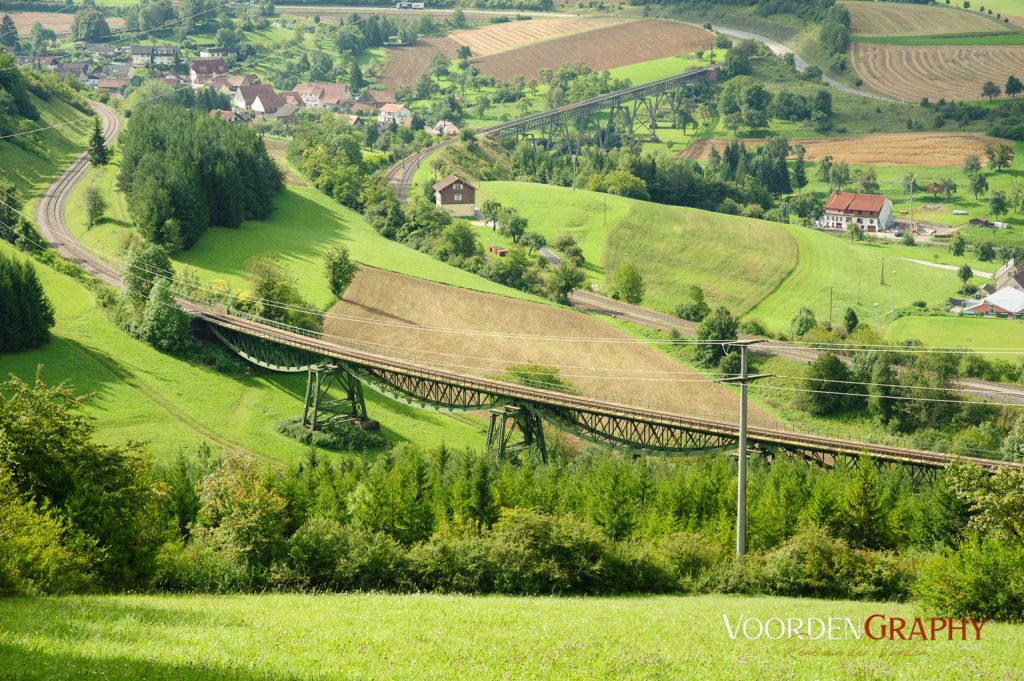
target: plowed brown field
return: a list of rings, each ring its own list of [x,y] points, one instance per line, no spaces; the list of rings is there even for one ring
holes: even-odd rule
[[[856,36],[893,36],[934,35],[952,33],[1001,32],[1009,30],[1005,25],[978,12],[958,10],[946,7],[872,2],[844,2],[851,16],[851,32]]]
[[[561,368],[561,376],[587,395],[627,404],[646,405],[685,414],[732,420],[738,416],[738,397],[731,391],[676,362],[647,345],[633,342],[631,337],[604,322],[575,311],[456,288],[370,268],[363,268],[331,313],[361,320],[373,320],[376,324],[350,319],[327,318],[325,332],[356,348],[466,374],[487,377],[500,377],[511,363],[533,362]],[[772,420],[764,412],[753,408],[751,420],[767,426]],[[407,326],[460,329],[469,333],[450,333]],[[544,340],[521,336],[540,336],[588,340]]]
[[[416,43],[408,47],[388,48],[389,61],[379,80],[381,84],[388,88],[393,89],[401,86],[414,87],[423,75],[429,72],[430,62],[434,54],[440,52],[444,54],[450,59],[454,59],[459,44],[448,37],[429,37],[418,39]]]
[[[1005,83],[1009,75],[1024,74],[1024,46],[901,46],[855,42],[851,46],[851,61],[859,76],[872,88],[905,101],[914,102],[926,96],[935,101],[941,98],[960,101],[978,100],[983,82],[990,80],[1000,84]]]
[[[523,21],[494,24],[475,29],[455,31],[447,35],[458,44],[469,46],[473,56],[485,56],[539,42],[590,30],[608,27],[622,23],[625,19],[556,19]]]
[[[668,20],[642,20],[593,30],[506,51],[472,60],[483,73],[504,80],[511,80],[520,73],[528,79],[536,78],[541,67],[556,69],[567,63],[585,63],[597,71],[691,52],[698,48],[707,48],[713,43],[713,35],[704,29]]]
[[[19,36],[24,37],[28,36],[33,25],[38,22],[45,28],[53,29],[58,35],[69,34],[74,18],[74,12],[70,9],[65,12],[47,12],[17,11],[3,10],[0,14],[9,14],[13,20]],[[125,20],[120,17],[106,17],[107,24],[113,30],[123,26]]]
[[[965,157],[972,154],[982,156],[986,145],[1006,141],[1001,139],[978,134],[962,133],[949,134],[943,133],[897,133],[841,138],[790,140],[790,145],[804,145],[807,160],[814,162],[827,155],[851,164],[862,165],[959,167]],[[720,151],[730,140],[696,140],[676,157],[704,161],[713,146]],[[763,142],[756,140],[743,140],[749,148]]]

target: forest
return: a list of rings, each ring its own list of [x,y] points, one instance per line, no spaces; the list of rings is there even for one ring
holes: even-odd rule
[[[190,248],[209,226],[238,227],[244,220],[265,218],[273,211],[274,197],[283,187],[282,174],[266,151],[261,135],[248,127],[236,126],[203,113],[164,103],[146,103],[135,108],[119,141],[123,156],[117,180],[119,189],[126,194],[133,220],[144,239],[172,248]]]
[[[904,468],[884,469],[867,459],[828,473],[799,461],[752,462],[748,517],[750,554],[740,563],[731,557],[735,506],[735,466],[727,457],[712,455],[684,459],[623,456],[554,438],[547,462],[528,452],[502,462],[476,452],[397,444],[375,458],[311,452],[305,462],[285,468],[267,468],[242,453],[214,456],[205,446],[167,466],[154,466],[139,443],[116,448],[94,442],[93,422],[81,412],[86,399],[67,387],[9,380],[0,391],[0,511],[14,531],[0,534],[0,593],[56,593],[129,590],[203,592],[387,590],[525,594],[595,594],[673,592],[737,592],[881,600],[913,600],[926,610],[948,615],[983,615],[1003,621],[1024,617],[1024,578],[1018,568],[1024,557],[1024,474],[1013,469],[992,473],[960,463],[914,482]]]

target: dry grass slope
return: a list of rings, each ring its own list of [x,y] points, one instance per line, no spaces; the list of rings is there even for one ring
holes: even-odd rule
[[[539,70],[545,67],[556,69],[567,63],[585,63],[597,71],[692,52],[696,49],[711,47],[713,35],[701,28],[677,22],[659,19],[631,22],[593,30],[506,51],[472,60],[483,73],[504,80],[511,80],[521,73],[528,79],[537,77]]]
[[[396,88],[401,86],[414,87],[423,75],[429,72],[430,63],[434,54],[441,53],[450,59],[454,59],[459,44],[450,38],[442,36],[422,38],[418,39],[416,43],[408,47],[388,48],[389,59],[387,65],[378,81],[387,88]]]
[[[735,394],[644,344],[608,342],[629,341],[631,337],[601,321],[575,311],[494,296],[364,267],[343,298],[332,309],[332,313],[377,323],[329,318],[325,331],[361,349],[471,375],[497,378],[509,364],[527,362],[561,367],[561,375],[587,395],[622,403],[649,406],[693,416],[736,419],[738,399]],[[510,338],[502,334],[601,340],[588,342]],[[464,330],[471,333],[456,334],[427,330],[408,329],[406,325]],[[763,411],[753,409],[752,422],[767,424],[771,420]]]
[[[851,27],[853,36],[901,36],[985,32],[1002,32],[1008,30],[1004,25],[977,12],[962,11],[950,8],[919,5],[856,1],[844,3],[851,15]]]
[[[1019,75],[1024,72],[1024,46],[902,46],[867,43],[853,43],[850,53],[853,66],[868,86],[903,100],[913,102],[927,96],[935,101],[941,98],[960,101],[981,99],[981,87],[985,81],[991,80],[999,84],[1005,83],[1009,75]]]
[[[897,133],[854,137],[819,139],[792,139],[789,144],[804,146],[807,160],[814,162],[827,155],[851,164],[863,165],[959,167],[965,156],[973,154],[983,156],[985,145],[1006,141],[998,138],[973,133]],[[730,140],[697,140],[676,156],[696,160],[705,160],[713,147],[721,151]],[[763,140],[744,140],[748,147],[759,145]]]

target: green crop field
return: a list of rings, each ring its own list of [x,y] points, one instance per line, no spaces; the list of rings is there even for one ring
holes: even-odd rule
[[[32,101],[40,112],[40,121],[25,121],[30,128],[56,126],[21,138],[18,144],[8,140],[0,141],[0,167],[10,180],[28,197],[39,195],[85,147],[86,135],[91,129],[91,121],[86,114],[55,98],[47,103],[31,95]]]
[[[936,45],[958,45],[962,46],[983,45],[1005,46],[1016,45],[1024,45],[1024,32],[990,34],[986,33],[955,35],[899,36],[865,37],[855,38],[859,42],[864,42],[911,46]]]
[[[980,641],[874,641],[867,638],[824,641],[730,639],[723,614],[734,627],[739,618],[851,618],[855,624],[876,613],[910,619],[921,614],[904,604],[729,596],[594,598],[528,598],[419,595],[276,595],[247,596],[127,596],[8,599],[0,611],[0,667],[19,679],[67,679],[93,676],[108,679],[263,679],[306,678],[501,679],[505,678],[796,679],[848,678],[951,679],[1012,678],[1024,665],[1024,628],[1018,625],[986,623]]]
[[[37,264],[43,284],[56,309],[57,322],[51,343],[41,349],[13,354],[0,354],[4,380],[10,372],[30,381],[41,363],[46,382],[69,381],[79,393],[93,393],[87,411],[98,419],[100,441],[119,444],[131,439],[150,442],[148,450],[159,460],[174,456],[181,448],[193,448],[204,440],[215,446],[249,451],[266,461],[290,462],[304,458],[307,448],[273,430],[277,421],[301,415],[305,376],[260,372],[232,377],[172,358],[123,333],[97,307],[93,294],[79,282]],[[479,446],[485,422],[468,416],[453,418],[414,409],[367,391],[368,411],[393,441],[444,442],[457,446]],[[16,252],[0,240],[0,252]]]

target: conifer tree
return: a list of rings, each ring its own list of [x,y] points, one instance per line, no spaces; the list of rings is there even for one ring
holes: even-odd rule
[[[167,278],[158,278],[152,288],[138,329],[139,337],[159,350],[174,354],[182,354],[188,350],[191,344],[189,332],[190,324],[187,315],[177,306]]]
[[[55,323],[53,307],[46,295],[33,267],[28,261],[21,262],[8,256],[0,255],[0,352],[12,352],[37,347],[49,341],[49,330]]]
[[[103,135],[102,128],[99,118],[94,118],[94,124],[93,131],[90,138],[88,152],[90,163],[94,166],[100,166],[105,165],[110,161],[109,152]]]
[[[845,512],[846,522],[844,528],[849,545],[859,548],[876,549],[886,548],[889,543],[889,530],[888,513],[886,509],[886,501],[878,484],[876,464],[868,458],[862,458],[857,468],[852,485],[848,491]]]

